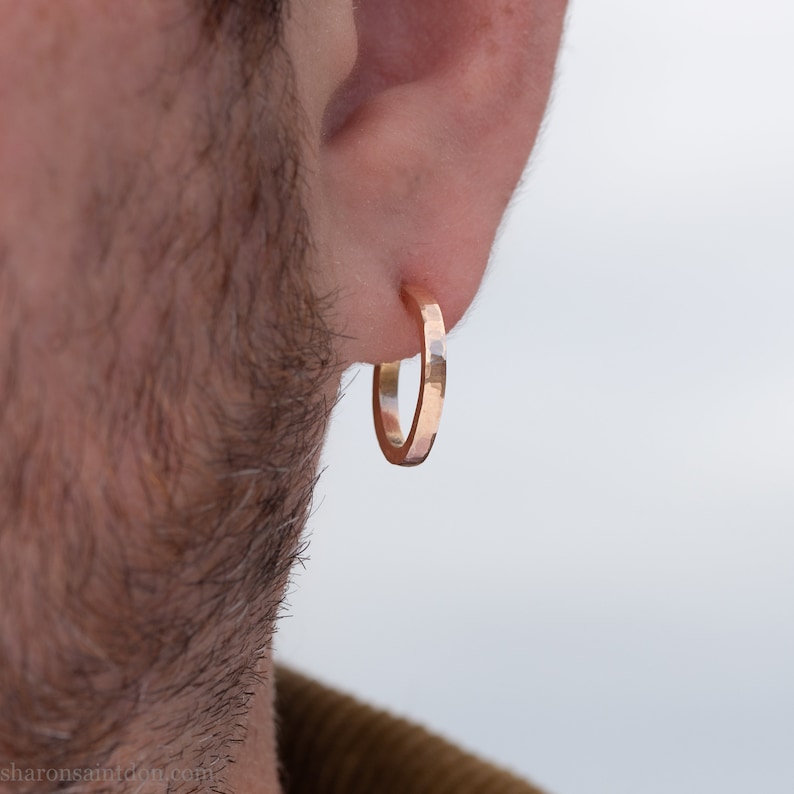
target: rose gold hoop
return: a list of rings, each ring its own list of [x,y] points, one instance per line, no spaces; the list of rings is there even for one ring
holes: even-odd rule
[[[400,361],[375,365],[373,384],[373,407],[376,433],[382,451],[389,462],[404,466],[417,466],[426,459],[433,445],[439,425],[444,399],[446,383],[446,340],[444,324],[440,308],[427,291],[420,287],[403,287],[402,298],[415,316],[421,329],[422,339],[421,357],[422,363],[422,381],[411,429],[406,440],[400,426],[398,406],[398,385]]]

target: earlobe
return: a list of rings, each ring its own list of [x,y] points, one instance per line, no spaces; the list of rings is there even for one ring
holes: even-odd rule
[[[449,328],[459,320],[478,289],[499,223],[530,152],[548,96],[564,11],[564,0],[511,3],[504,0],[462,0],[453,6],[439,0],[361,0],[355,10],[360,53],[350,79],[325,111],[326,137],[320,149],[321,200],[315,205],[329,277],[336,290],[345,324],[340,330],[349,340],[345,359],[382,363],[414,355],[418,349],[412,320],[400,296],[406,284],[425,288],[438,302]]]

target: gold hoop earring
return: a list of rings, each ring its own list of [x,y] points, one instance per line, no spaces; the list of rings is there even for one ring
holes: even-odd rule
[[[439,306],[428,292],[420,287],[403,287],[402,298],[417,319],[422,335],[421,359],[422,379],[418,400],[408,438],[404,438],[400,425],[398,406],[398,385],[400,361],[376,365],[374,369],[373,388],[373,408],[376,433],[382,452],[390,463],[405,466],[417,466],[427,458],[436,437],[443,406],[446,384],[446,337],[443,319]]]

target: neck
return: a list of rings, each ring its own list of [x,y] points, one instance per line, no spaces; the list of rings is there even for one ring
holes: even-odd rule
[[[269,654],[260,663],[258,680],[251,697],[250,710],[241,721],[244,737],[230,764],[228,773],[229,789],[240,794],[279,794],[281,790],[279,785],[274,706],[274,687],[272,658]]]

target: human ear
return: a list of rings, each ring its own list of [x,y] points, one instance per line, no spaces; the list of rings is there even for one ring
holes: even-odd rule
[[[341,334],[346,338],[344,360],[376,363],[415,355],[419,345],[414,322],[400,297],[403,285],[419,285],[436,297],[449,328],[460,319],[477,291],[501,219],[530,153],[547,102],[565,10],[565,0],[360,0],[351,6],[357,33],[357,58],[350,76],[324,109],[312,209],[318,252],[329,285],[336,294]]]

